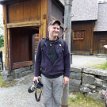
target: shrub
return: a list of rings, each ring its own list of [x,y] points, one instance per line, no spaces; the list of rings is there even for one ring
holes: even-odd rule
[[[4,38],[1,34],[0,39],[0,48],[4,46]]]

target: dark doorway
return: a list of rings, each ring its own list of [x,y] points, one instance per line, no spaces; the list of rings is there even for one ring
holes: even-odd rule
[[[33,27],[29,26],[31,27],[23,27],[11,28],[10,31],[10,37],[11,35],[10,40],[11,38],[10,42],[11,40],[10,47],[11,56],[10,54],[11,59],[10,57],[11,61],[12,69],[17,68],[24,66],[27,66],[26,62],[29,63],[29,62],[31,63],[33,59],[32,58],[32,38],[34,34],[39,34],[39,27],[35,27],[31,26]]]

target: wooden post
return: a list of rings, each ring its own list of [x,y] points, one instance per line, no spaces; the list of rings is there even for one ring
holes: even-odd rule
[[[68,101],[69,89],[69,84],[66,84],[68,85],[64,86],[62,99],[62,107],[68,107]]]
[[[72,4],[72,0],[64,0],[65,6],[64,19],[64,29],[68,28],[67,29],[67,33],[66,31],[64,37],[65,40],[68,44],[69,51],[71,54],[71,40],[72,42],[71,37],[71,10]],[[63,90],[62,104],[62,107],[68,107],[68,102],[69,88],[69,84],[65,86]],[[72,63],[72,59],[70,54],[70,60]]]
[[[4,61],[5,65],[4,65],[7,69],[8,67],[8,61],[9,63],[8,58],[8,43],[7,30],[7,6],[5,5],[3,5],[3,17],[4,31],[4,56],[5,60]]]

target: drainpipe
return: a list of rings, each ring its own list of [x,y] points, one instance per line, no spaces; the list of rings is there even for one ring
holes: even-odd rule
[[[72,42],[71,38],[72,40],[71,35],[71,15],[72,1],[74,0],[64,0],[65,9],[64,14],[64,29],[67,29],[67,32],[65,32],[64,39],[68,45],[68,47],[70,54],[70,62],[72,62],[71,48],[71,40]],[[63,92],[62,103],[62,107],[68,107],[68,102],[69,88],[69,83],[68,85],[64,87]]]

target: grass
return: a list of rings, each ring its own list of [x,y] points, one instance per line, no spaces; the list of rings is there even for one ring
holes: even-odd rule
[[[68,103],[69,101],[69,107],[104,107],[104,103],[100,101],[94,100],[93,98],[86,96],[82,95],[84,94],[78,93],[74,93],[76,94],[72,94],[69,98]]]
[[[95,68],[100,69],[107,70],[107,62],[100,64],[94,66]]]
[[[1,72],[0,74],[0,87],[5,87],[6,85],[6,83],[3,79],[1,75]]]
[[[16,82],[15,80],[11,81],[4,81],[0,72],[0,87],[7,87],[14,86]]]

